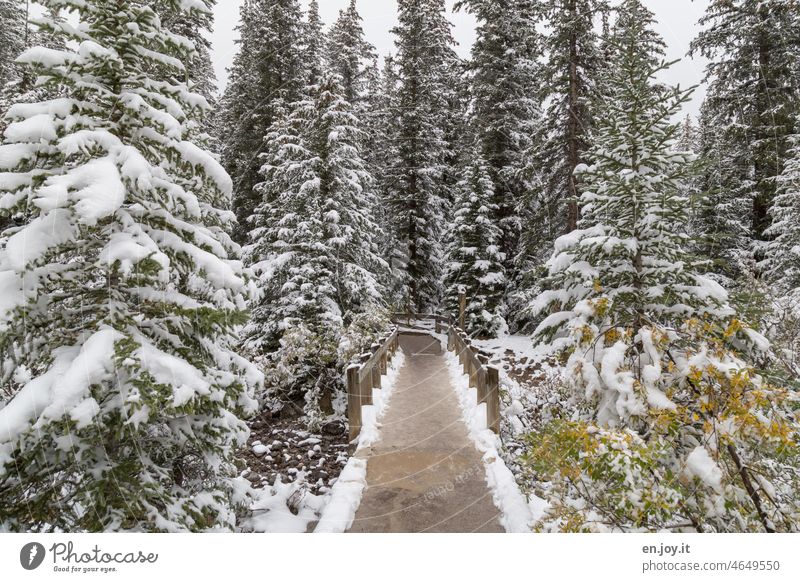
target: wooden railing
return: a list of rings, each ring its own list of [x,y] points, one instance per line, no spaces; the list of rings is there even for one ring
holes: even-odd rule
[[[451,324],[448,331],[448,350],[453,351],[457,354],[465,375],[469,375],[469,387],[476,388],[479,404],[486,403],[487,427],[499,435],[500,427],[500,408],[499,369],[488,364],[489,360],[493,354],[481,350],[472,345],[471,340],[463,330]]]
[[[500,427],[500,408],[499,369],[487,363],[493,354],[478,349],[464,331],[455,324],[452,317],[433,314],[402,313],[393,315],[392,323],[410,325],[411,321],[434,320],[436,333],[443,333],[446,329],[448,336],[447,349],[456,353],[472,388],[476,388],[479,404],[486,403],[487,427],[499,435]],[[388,362],[399,347],[399,330],[395,327],[388,336],[383,337],[379,342],[372,345],[371,351],[360,355],[361,362],[350,366],[347,370],[347,378],[349,437],[351,442],[358,437],[362,426],[362,406],[372,404],[372,389],[381,387],[381,376],[386,373]]]
[[[401,313],[393,316],[393,323],[400,324],[405,321],[409,325],[412,320],[435,320],[435,333],[443,333],[445,329],[448,334],[448,350],[453,351],[457,354],[464,370],[465,375],[469,376],[470,386],[477,389],[479,404],[486,403],[487,425],[490,429],[499,434],[500,422],[499,370],[495,367],[487,365],[493,354],[489,352],[485,352],[472,345],[472,341],[464,330],[456,325],[454,318],[448,315],[408,313]]]
[[[402,324],[404,321],[406,325],[411,326],[411,321],[428,320],[433,320],[435,323],[435,329],[436,333],[443,333],[443,327],[448,328],[454,324],[453,318],[449,316],[443,316],[436,314],[404,313],[397,313],[392,318],[392,322],[396,324]]]
[[[381,376],[386,374],[389,361],[399,347],[399,331],[395,327],[388,336],[382,337],[378,343],[372,344],[371,351],[360,355],[360,364],[354,364],[348,367],[346,377],[348,400],[349,438],[351,442],[359,435],[362,425],[362,406],[373,404],[372,389],[381,387]]]

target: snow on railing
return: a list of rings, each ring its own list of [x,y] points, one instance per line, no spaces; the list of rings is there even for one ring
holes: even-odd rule
[[[455,319],[451,315],[444,316],[436,314],[398,313],[393,316],[392,321],[396,324],[406,323],[409,327],[412,321],[431,320],[435,322],[435,333],[443,333],[443,329],[447,328],[448,338],[447,349],[456,353],[463,367],[465,375],[469,376],[469,384],[471,388],[476,388],[478,396],[478,404],[486,403],[487,426],[498,435],[500,431],[500,410],[499,369],[488,365],[489,360],[494,354],[481,350],[472,344],[471,340],[465,331],[455,323]],[[458,320],[464,320],[463,316]]]
[[[362,428],[362,406],[373,405],[372,390],[381,388],[381,376],[386,374],[388,363],[395,353],[399,346],[399,333],[396,326],[388,336],[381,338],[378,343],[372,344],[371,351],[361,355],[361,362],[348,367],[346,376],[348,400],[349,440],[352,442],[357,439]]]

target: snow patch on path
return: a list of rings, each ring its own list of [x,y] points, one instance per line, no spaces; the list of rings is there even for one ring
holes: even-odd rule
[[[386,377],[382,379],[382,389],[373,389],[373,405],[362,407],[362,428],[357,441],[358,445],[355,454],[351,457],[331,490],[328,501],[324,507],[315,533],[342,533],[351,527],[366,485],[367,467],[367,460],[356,456],[358,452],[375,444],[380,438],[380,422],[388,408],[390,399],[396,385],[400,371],[405,363],[405,356],[401,348],[396,353],[388,368]]]
[[[511,471],[506,465],[498,450],[503,446],[499,437],[487,427],[486,403],[478,404],[477,389],[469,387],[469,378],[463,374],[463,370],[457,356],[452,351],[444,351],[452,386],[456,392],[462,412],[462,418],[466,425],[470,436],[478,451],[482,453],[486,472],[486,480],[493,495],[494,504],[501,512],[500,522],[508,533],[530,533],[535,520],[526,497],[521,492]],[[437,336],[441,342],[442,336]]]

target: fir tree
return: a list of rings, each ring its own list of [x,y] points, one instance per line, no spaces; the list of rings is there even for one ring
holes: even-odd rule
[[[766,234],[773,238],[768,247],[766,269],[769,279],[777,284],[781,292],[792,292],[800,288],[800,135],[794,135],[790,141],[791,145],[782,175],[778,179],[777,195],[771,210],[772,225]]]
[[[331,28],[328,43],[328,62],[330,69],[340,76],[342,84],[343,96],[349,103],[359,110],[367,96],[368,84],[375,79],[373,64],[376,58],[375,50],[373,46],[365,40],[361,17],[357,9],[356,0],[351,0],[346,10],[340,11],[338,18]]]
[[[259,201],[253,187],[259,182],[260,156],[265,150],[264,139],[280,108],[301,98],[306,82],[307,71],[302,58],[302,14],[297,0],[246,0],[241,9],[239,50],[230,69],[229,83],[222,100],[220,142],[224,145],[222,162],[234,180],[234,208],[239,225],[234,237],[244,242],[251,227],[249,221]]]
[[[528,192],[528,199],[524,207],[526,221],[533,226],[526,229],[519,259],[525,268],[540,264],[544,252],[561,233],[576,229],[578,217],[577,206],[578,192],[574,171],[584,160],[594,122],[595,112],[592,105],[600,102],[601,64],[596,23],[598,16],[604,13],[607,4],[602,0],[557,0],[552,2],[536,4],[539,17],[547,26],[548,32],[543,41],[546,52],[546,59],[540,74],[544,81],[539,99],[546,104],[541,123],[534,137],[528,155],[530,179],[535,187]]]
[[[302,52],[302,61],[308,72],[306,80],[306,84],[311,86],[316,85],[320,82],[323,74],[324,66],[324,47],[326,43],[326,36],[323,29],[323,25],[319,11],[319,4],[317,0],[311,0],[304,24],[302,34],[303,49]]]
[[[753,272],[751,221],[753,184],[746,159],[750,155],[730,141],[712,121],[716,116],[711,103],[707,101],[702,105],[698,134],[698,144],[701,166],[697,180],[698,200],[693,205],[692,231],[696,253],[713,263],[713,277],[728,288],[734,288],[738,280],[743,279],[745,274]]]
[[[436,306],[442,295],[442,230],[451,193],[449,189],[451,152],[446,133],[444,120],[449,114],[455,78],[454,74],[457,58],[452,48],[454,43],[443,0],[399,0],[398,5],[399,24],[393,31],[396,36],[398,85],[391,115],[397,124],[391,136],[396,156],[386,173],[391,190],[387,193],[392,209],[396,235],[403,246],[406,255],[403,275],[404,299],[412,310],[423,312]]]
[[[20,58],[47,84],[62,87],[66,97],[11,107],[4,145],[0,146],[0,212],[22,215],[22,226],[12,226],[0,235],[0,376],[4,406],[0,409],[0,464],[0,527],[26,531],[79,530],[193,531],[234,527],[236,495],[231,455],[247,441],[248,429],[239,416],[255,410],[253,394],[261,375],[230,348],[237,326],[243,324],[251,287],[238,259],[238,248],[227,235],[232,217],[218,205],[230,197],[232,181],[212,156],[189,141],[191,119],[209,105],[180,82],[195,51],[189,41],[165,28],[147,1],[126,2],[42,0],[47,8],[69,10],[69,20],[44,20],[64,43],[65,49],[32,48]],[[189,18],[206,18],[208,3],[163,2],[172,10],[185,9]]]
[[[481,154],[488,164],[489,175],[494,185],[494,205],[498,208],[494,218],[502,230],[501,250],[508,260],[506,267],[512,267],[510,262],[516,256],[521,227],[517,211],[522,202],[525,186],[521,176],[525,166],[524,153],[529,150],[540,112],[537,96],[541,89],[540,67],[537,60],[542,49],[541,35],[537,31],[534,4],[531,0],[510,0],[506,2],[491,0],[462,0],[456,3],[456,9],[465,9],[478,19],[477,39],[472,49],[472,58],[468,67],[470,83],[470,125],[477,133],[481,146]]]
[[[264,180],[257,188],[264,201],[257,211],[248,257],[260,279],[264,294],[262,301],[254,308],[252,321],[245,331],[246,347],[268,366],[285,363],[288,352],[287,334],[300,335],[307,344],[308,358],[302,358],[289,380],[268,385],[268,396],[291,400],[306,396],[308,417],[314,417],[324,394],[340,388],[340,375],[328,373],[336,363],[336,348],[344,326],[357,314],[373,310],[382,304],[384,296],[382,281],[387,264],[379,258],[375,237],[379,229],[372,216],[375,205],[371,176],[365,169],[359,150],[361,135],[350,105],[343,99],[337,77],[326,75],[320,85],[311,89],[309,98],[296,104],[288,115],[274,126],[267,138],[269,147],[262,172]]]
[[[784,0],[767,0],[756,2],[748,0],[712,0],[700,22],[703,29],[692,45],[692,51],[711,59],[706,71],[709,84],[707,114],[703,120],[730,154],[720,159],[723,167],[711,166],[709,171],[723,180],[730,179],[721,188],[738,197],[741,188],[747,188],[752,200],[752,207],[746,219],[756,245],[752,250],[760,257],[765,233],[769,226],[769,212],[788,145],[788,138],[793,132],[794,114],[798,97],[797,73],[800,60],[800,21],[795,3]],[[735,168],[724,167],[733,163]]]
[[[541,476],[553,484],[554,499],[547,516],[569,530],[604,530],[661,529],[672,526],[705,531],[794,530],[796,486],[784,480],[782,462],[793,455],[795,429],[788,411],[785,391],[773,387],[753,368],[753,358],[768,347],[766,340],[735,317],[724,290],[700,273],[687,251],[687,206],[679,184],[690,168],[690,156],[673,148],[680,127],[669,122],[687,99],[684,91],[657,87],[653,80],[662,67],[658,45],[651,44],[653,16],[638,0],[625,0],[620,9],[611,68],[614,88],[589,155],[594,164],[580,170],[583,189],[579,229],[559,239],[549,266],[553,289],[542,294],[534,308],[548,314],[535,335],[545,352],[566,357],[566,377],[580,403],[578,419],[555,422],[533,436],[532,463]],[[588,501],[581,506],[569,500],[575,496]],[[752,486],[757,474],[761,487]]]
[[[22,53],[25,48],[27,24],[24,3],[20,0],[0,0],[0,90],[19,77],[20,73],[19,69],[15,63],[16,58]],[[1,115],[6,111],[0,111]]]
[[[479,152],[475,152],[471,160],[464,169],[463,178],[458,184],[454,209],[454,218],[449,237],[446,268],[447,306],[450,313],[459,313],[459,293],[464,290],[467,298],[465,330],[471,334],[485,337],[494,336],[505,328],[503,298],[506,281],[503,266],[504,257],[501,249],[502,231],[496,221],[497,208],[493,201],[495,196],[487,162],[482,159]]]

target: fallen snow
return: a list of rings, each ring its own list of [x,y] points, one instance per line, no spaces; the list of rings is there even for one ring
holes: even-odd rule
[[[503,444],[498,436],[487,427],[486,403],[478,404],[477,389],[469,387],[469,378],[463,374],[463,370],[458,358],[453,352],[447,351],[445,355],[452,386],[456,392],[462,412],[462,418],[466,425],[470,436],[478,451],[482,453],[486,474],[486,481],[493,495],[494,504],[501,512],[500,522],[508,533],[521,533],[530,532],[535,519],[533,511],[545,502],[535,498],[531,504],[521,492],[511,471],[505,464],[499,451]]]
[[[373,389],[373,405],[362,407],[362,429],[358,439],[358,446],[355,453],[349,460],[330,492],[330,498],[323,511],[314,533],[342,533],[351,527],[366,485],[367,459],[357,457],[358,452],[375,444],[380,438],[380,421],[387,410],[392,393],[396,385],[399,374],[405,363],[405,356],[401,349],[397,351],[387,370],[386,378],[382,380],[383,389]]]

